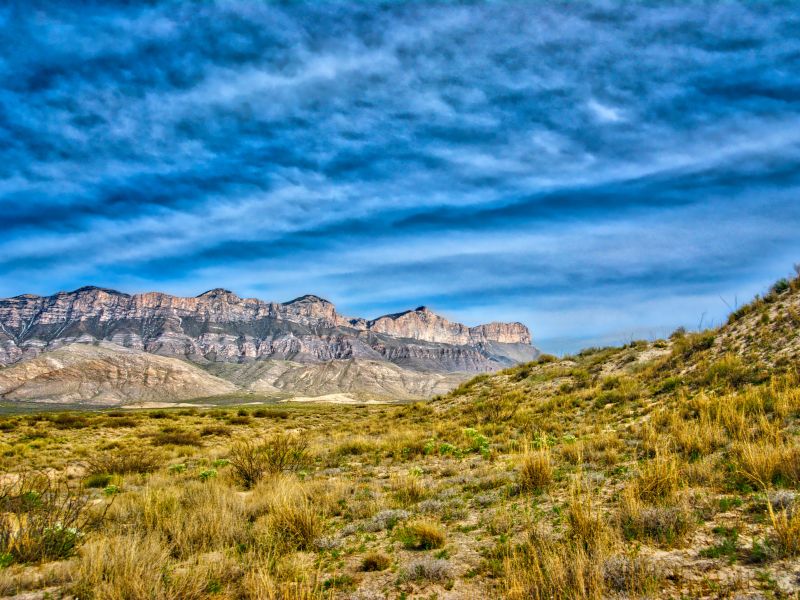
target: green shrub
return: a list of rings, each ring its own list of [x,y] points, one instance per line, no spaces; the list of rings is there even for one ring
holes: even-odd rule
[[[96,474],[91,474],[85,479],[84,484],[87,488],[104,488],[108,486],[110,482],[112,477],[110,474],[102,473],[94,473]]]

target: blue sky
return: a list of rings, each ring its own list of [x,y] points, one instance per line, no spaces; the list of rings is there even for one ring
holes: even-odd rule
[[[550,352],[663,335],[675,327],[719,323],[730,306],[747,300],[800,262],[800,5],[793,3],[463,2],[155,3],[11,3],[0,11],[0,296],[74,289],[85,284],[190,295],[221,286],[243,295],[283,301],[309,292],[328,297],[345,314],[371,317],[423,304],[469,325],[492,320],[520,320],[531,327],[536,343]]]

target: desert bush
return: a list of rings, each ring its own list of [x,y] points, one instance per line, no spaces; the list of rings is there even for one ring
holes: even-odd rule
[[[110,418],[103,422],[102,425],[103,427],[116,428],[133,428],[137,427],[139,423],[136,419],[132,418],[118,418]]]
[[[605,560],[602,567],[604,582],[609,589],[615,592],[625,594],[629,597],[638,597],[654,593],[658,590],[659,584],[663,579],[657,568],[649,561],[643,557],[634,555],[614,555]]]
[[[156,535],[121,535],[95,541],[84,548],[70,591],[76,598],[94,598],[108,600],[199,600],[207,598],[214,582],[231,579],[237,575],[225,560],[205,561],[194,561],[190,569],[178,569],[171,564],[168,546]]]
[[[389,556],[381,552],[375,551],[371,551],[364,556],[361,563],[360,569],[367,572],[378,571],[382,571],[388,569],[391,565],[392,561]]]
[[[547,488],[552,481],[553,471],[551,454],[549,448],[543,448],[526,452],[522,457],[518,479],[521,490],[533,492],[540,492]]]
[[[405,510],[390,509],[377,512],[368,522],[364,524],[364,530],[370,532],[375,532],[393,529],[398,523],[407,519],[410,517],[410,513]]]
[[[754,383],[761,380],[763,370],[759,369],[755,366],[745,364],[741,358],[736,355],[727,355],[707,366],[704,372],[700,372],[698,376],[701,384],[714,386],[719,385],[725,385],[733,388],[737,388],[749,383]]]
[[[167,429],[154,435],[151,441],[152,444],[158,446],[174,445],[195,446],[201,446],[202,443],[197,432],[178,429]]]
[[[576,546],[583,549],[591,556],[598,556],[602,554],[613,544],[614,534],[608,523],[608,519],[599,511],[593,502],[591,492],[587,490],[585,482],[578,480],[573,485],[570,492],[570,497],[567,504],[567,537]]]
[[[232,446],[228,460],[238,482],[246,488],[251,488],[268,474],[275,474],[287,471],[299,471],[307,462],[307,454],[308,442],[299,436],[287,434],[275,434],[257,443],[247,440],[238,442]]]
[[[574,465],[578,465],[582,463],[584,459],[585,446],[583,441],[572,441],[563,444],[558,448],[558,452],[563,459],[570,464]]]
[[[434,522],[429,520],[420,520],[409,523],[400,530],[399,537],[405,548],[413,550],[427,550],[440,548],[444,546],[446,538],[445,532],[441,526]]]
[[[657,506],[644,504],[638,496],[635,490],[629,488],[623,491],[618,512],[618,519],[622,532],[627,539],[648,539],[665,546],[673,546],[681,543],[695,527],[695,521],[691,513],[685,505],[681,503],[668,506],[661,505]]]
[[[412,561],[403,571],[400,578],[403,581],[421,581],[444,582],[453,578],[453,570],[449,562],[443,559],[437,559],[429,557],[424,557]]]
[[[251,600],[323,600],[331,597],[330,592],[326,593],[322,585],[313,574],[305,573],[301,576],[287,578],[282,573],[276,572],[275,566],[261,563],[245,573],[242,583],[244,598]]]
[[[331,451],[331,455],[335,457],[357,456],[375,451],[377,447],[375,443],[367,439],[360,437],[355,437],[342,442],[335,446]]]
[[[141,598],[165,600],[169,597],[165,584],[164,569],[169,562],[169,552],[158,537],[150,536],[127,535],[103,538],[88,545],[81,554],[81,558],[71,591],[77,598],[102,598],[110,600],[131,600]]]
[[[202,427],[200,431],[200,437],[219,436],[226,436],[226,437],[231,435],[231,429],[223,425],[207,425]]]
[[[44,473],[30,471],[15,475],[5,475],[0,486],[0,547],[2,554],[17,562],[26,562],[61,559],[71,556],[82,541],[86,533],[104,517],[105,508],[94,511],[90,510],[90,499],[83,489],[72,487],[64,480],[51,477]]]
[[[85,428],[91,425],[92,421],[85,415],[70,413],[60,413],[49,418],[50,422],[58,429],[80,429]]]
[[[148,473],[154,471],[161,465],[163,458],[161,454],[153,449],[131,445],[127,447],[112,448],[98,453],[87,459],[87,471],[91,474],[117,474]]]
[[[104,488],[108,486],[113,476],[103,473],[94,473],[86,477],[84,481],[84,486],[88,488]]]
[[[677,414],[673,414],[670,424],[670,433],[675,450],[690,459],[697,459],[706,456],[723,447],[726,442],[725,432],[720,424],[711,418],[707,411],[702,411],[697,419],[681,419]]]

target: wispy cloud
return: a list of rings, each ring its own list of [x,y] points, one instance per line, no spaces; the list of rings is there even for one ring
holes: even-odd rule
[[[0,8],[0,113],[0,295],[52,291],[93,283],[135,290],[154,288],[186,294],[221,285],[245,294],[280,299],[311,292],[330,296],[344,311],[368,316],[421,303],[470,322],[498,319],[526,320],[546,347],[559,349],[697,322],[699,313],[719,320],[726,309],[719,296],[746,298],[800,259],[796,232],[800,223],[800,95],[798,13],[791,4],[646,5],[605,3],[258,3],[223,0],[183,7],[170,2],[91,4],[41,3]]]

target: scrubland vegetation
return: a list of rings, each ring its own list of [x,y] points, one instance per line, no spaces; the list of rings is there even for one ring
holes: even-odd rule
[[[476,377],[445,397],[427,403],[359,407],[310,405],[6,416],[0,422],[0,595],[125,599],[263,598],[288,599],[339,598],[700,598],[797,597],[800,586],[800,441],[800,378],[797,347],[800,308],[800,282],[794,278],[734,314],[723,329],[691,334],[677,331],[670,339],[588,351],[562,359],[548,357],[495,374]]]

